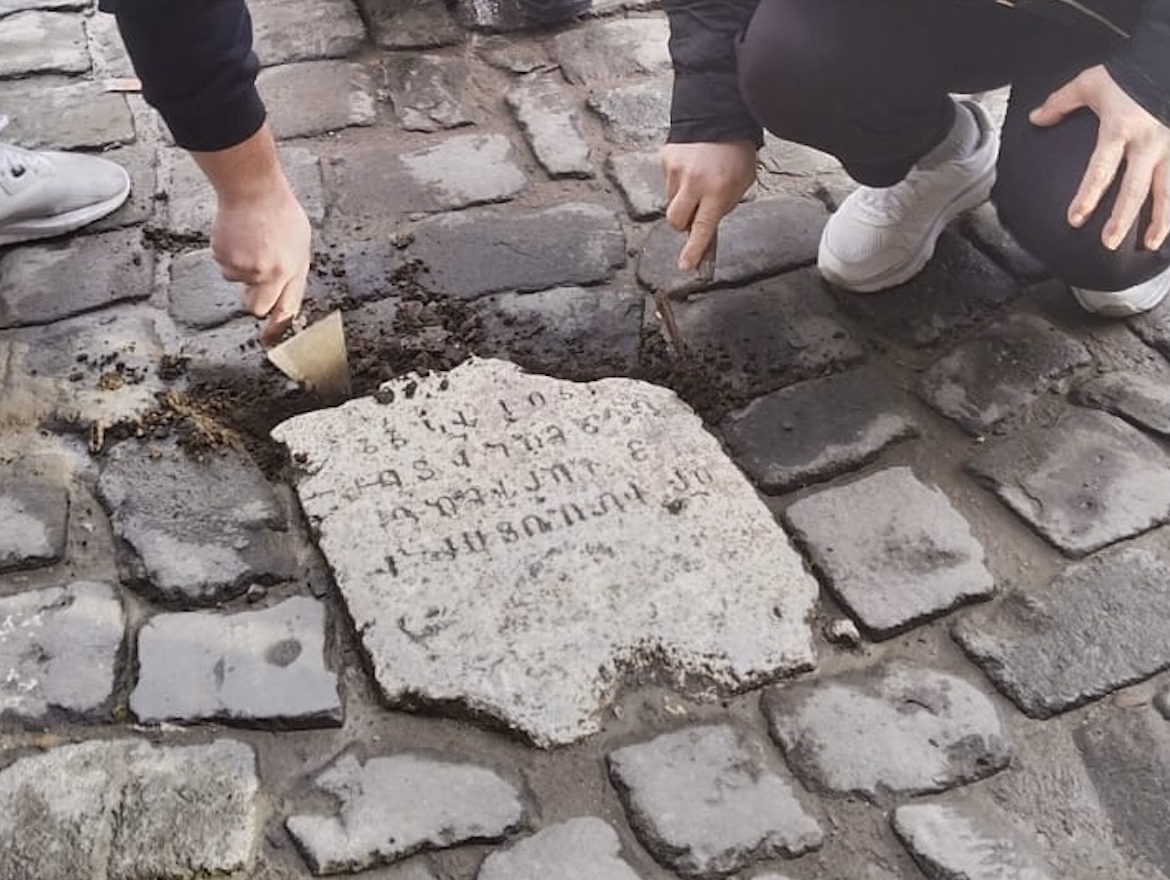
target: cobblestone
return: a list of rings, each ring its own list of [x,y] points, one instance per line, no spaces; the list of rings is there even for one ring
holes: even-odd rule
[[[0,534],[0,571],[43,566],[61,559],[65,550],[66,528],[69,506],[69,497],[66,488],[51,481],[13,475],[7,478],[0,492],[0,519],[6,527]]]
[[[351,126],[370,126],[377,120],[373,83],[366,66],[340,61],[305,61],[266,69],[257,77],[257,86],[268,107],[270,124],[277,136],[285,139],[312,136]]]
[[[1118,371],[1088,379],[1074,389],[1071,398],[1077,403],[1098,408],[1119,416],[1146,430],[1170,438],[1170,395],[1164,382],[1130,371]]]
[[[600,880],[640,880],[640,876],[621,857],[621,842],[611,826],[596,817],[579,817],[543,829],[512,846],[488,855],[477,875],[477,880],[546,880],[551,871],[569,876],[586,876]]]

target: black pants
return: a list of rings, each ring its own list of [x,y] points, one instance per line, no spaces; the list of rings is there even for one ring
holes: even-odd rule
[[[1084,108],[1050,129],[1031,125],[1027,113],[1079,72],[1104,60],[1111,50],[1111,37],[1038,18],[991,3],[932,0],[762,0],[739,46],[740,88],[756,119],[778,137],[818,148],[837,157],[854,179],[871,186],[888,186],[902,179],[914,163],[942,140],[953,122],[955,108],[949,94],[989,90],[1011,84],[1011,99],[1003,132],[993,199],[1002,222],[1021,244],[1058,277],[1077,287],[1118,291],[1150,278],[1170,265],[1170,247],[1152,253],[1141,244],[1150,217],[1150,202],[1120,248],[1112,253],[1101,244],[1101,230],[1113,206],[1117,181],[1092,217],[1078,230],[1068,225],[1067,213],[1096,141],[1097,116]]]

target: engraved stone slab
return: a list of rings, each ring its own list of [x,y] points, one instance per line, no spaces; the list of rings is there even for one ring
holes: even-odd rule
[[[518,789],[491,771],[471,764],[450,763],[414,754],[372,758],[364,762],[347,753],[317,777],[316,784],[339,799],[339,815],[332,817],[309,814],[293,815],[286,821],[289,830],[317,875],[359,871],[372,866],[399,860],[421,850],[447,847],[469,841],[498,840],[516,828],[526,816]]]
[[[541,746],[571,742],[596,730],[623,673],[660,665],[680,680],[704,679],[737,691],[813,664],[808,618],[818,587],[762,502],[692,411],[665,389],[621,378],[581,385],[523,373],[504,361],[471,360],[447,374],[397,379],[373,397],[290,419],[272,432],[303,465],[297,490],[368,652],[378,682],[390,702],[458,703],[502,720]]]
[[[109,585],[79,581],[70,585],[24,593],[0,599],[0,716],[10,714],[36,720],[55,708],[75,714],[89,714],[101,709],[113,694],[116,663],[124,632],[124,617],[120,603]]]
[[[996,607],[971,611],[955,626],[954,637],[1008,697],[1030,716],[1044,718],[1064,712],[1170,667],[1170,631],[1165,622],[1170,616],[1170,565],[1142,549],[1122,548],[1101,552],[1087,561],[1069,567],[1043,592],[1010,595]]]
[[[547,827],[509,848],[494,852],[485,859],[476,880],[547,880],[551,876],[590,878],[594,880],[640,880],[640,876],[621,857],[621,840],[611,826],[601,819],[585,816]]]

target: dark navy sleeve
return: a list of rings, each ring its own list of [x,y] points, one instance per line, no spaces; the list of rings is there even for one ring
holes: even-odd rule
[[[1107,70],[1122,88],[1141,105],[1165,124],[1170,125],[1170,0],[1148,0],[1143,4],[1141,16],[1129,39],[1122,44],[1106,65]]]
[[[674,68],[674,84],[671,107],[671,126],[668,138],[670,142],[714,142],[740,140],[762,141],[762,129],[745,106],[739,91],[735,47],[740,35],[749,22],[758,0],[663,0],[662,4],[669,18],[671,32],[669,46]]]
[[[192,151],[216,151],[237,145],[255,133],[265,121],[265,109],[254,84],[259,64],[252,48],[252,20],[244,0],[101,0],[99,8],[114,13],[127,50],[142,83],[144,100],[159,111],[179,145]]]

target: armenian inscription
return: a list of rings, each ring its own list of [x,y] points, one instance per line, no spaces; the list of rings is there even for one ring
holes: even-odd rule
[[[291,419],[273,431],[301,466],[297,491],[372,661],[379,685],[391,702],[457,703],[495,717],[541,746],[571,742],[594,731],[622,676],[651,667],[680,681],[699,680],[736,691],[809,666],[814,662],[807,618],[818,590],[780,526],[692,411],[668,390],[622,378],[584,384],[531,375],[504,361],[472,360],[445,374],[405,377],[384,385],[378,395]]]

